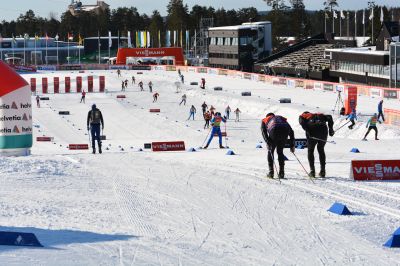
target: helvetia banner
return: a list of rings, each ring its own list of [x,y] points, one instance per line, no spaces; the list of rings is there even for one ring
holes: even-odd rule
[[[0,153],[15,152],[15,155],[29,154],[29,150],[32,146],[32,111],[30,86],[23,78],[7,65],[0,61]]]

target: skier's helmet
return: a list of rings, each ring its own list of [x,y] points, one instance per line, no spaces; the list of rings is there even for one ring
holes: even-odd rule
[[[269,113],[265,116],[267,117],[271,116],[275,116],[275,114],[273,113]]]
[[[96,109],[96,104],[93,104],[92,107],[92,109]]]
[[[220,112],[216,112],[215,116],[221,116],[221,113]]]

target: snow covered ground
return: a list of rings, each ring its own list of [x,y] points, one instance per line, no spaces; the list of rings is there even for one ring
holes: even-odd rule
[[[94,71],[95,76],[105,73],[108,93],[88,94],[86,104],[79,104],[80,94],[49,95],[50,101],[42,103],[42,108],[33,110],[35,129],[34,136],[54,136],[54,143],[34,143],[31,157],[3,158],[0,162],[1,182],[0,197],[0,230],[34,232],[45,248],[0,247],[0,265],[334,265],[399,265],[400,251],[381,246],[400,225],[400,182],[378,182],[356,183],[349,179],[350,161],[354,159],[399,159],[400,128],[379,125],[381,141],[374,141],[362,142],[367,117],[362,117],[354,130],[342,129],[332,138],[337,144],[327,144],[327,179],[311,182],[293,156],[287,151],[286,180],[280,182],[264,179],[267,171],[266,149],[255,149],[261,140],[260,121],[268,111],[286,116],[294,129],[297,139],[305,136],[298,122],[298,116],[305,110],[330,113],[338,95],[328,92],[285,88],[247,80],[184,72],[186,83],[206,77],[208,88],[204,91],[195,86],[184,85],[181,93],[176,93],[174,82],[178,80],[177,72],[155,71],[137,75],[135,71],[122,71],[123,79],[131,80],[132,75],[145,83],[146,92],[140,92],[138,87],[130,83],[124,100],[115,99],[122,83],[115,72]],[[187,152],[153,153],[149,151],[137,151],[147,142],[157,141],[184,140],[188,148],[201,146],[209,130],[204,130],[200,104],[204,101],[222,113],[228,103],[232,109],[242,109],[242,119],[239,123],[231,119],[227,124],[228,144],[238,155],[228,157],[225,150],[217,149],[217,138],[211,143],[210,149]],[[88,143],[86,128],[86,117],[92,103],[96,103],[104,115],[107,140],[102,143],[107,148],[102,155],[94,155],[87,151],[70,151],[66,148],[69,143]],[[326,211],[336,200],[345,203],[357,215],[346,217],[332,214]],[[378,99],[360,96],[358,111],[364,114],[371,114],[375,112]],[[24,76],[27,80],[31,77],[77,75],[70,72],[42,73]],[[160,93],[159,101],[152,104],[152,94],[148,92],[147,84],[152,79],[155,90]],[[195,121],[186,121],[192,103],[198,110]],[[297,155],[308,170],[306,150],[296,150]],[[399,109],[399,101],[385,101],[385,107]],[[183,93],[188,94],[187,106],[178,106]],[[278,104],[281,97],[292,97],[292,104]],[[70,110],[71,116],[60,116],[57,111]],[[252,97],[241,97],[241,91],[252,91]],[[344,123],[343,119],[335,117],[335,128]],[[150,113],[149,108],[161,108],[161,114]],[[223,92],[212,91],[213,86],[223,86]],[[355,146],[362,152],[358,154],[348,152]]]

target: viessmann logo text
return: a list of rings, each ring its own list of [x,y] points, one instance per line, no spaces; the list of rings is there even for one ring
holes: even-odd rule
[[[136,51],[136,56],[156,56],[165,55],[165,51],[153,51],[145,50],[143,51]]]
[[[377,177],[384,177],[384,174],[400,174],[400,168],[397,166],[391,167],[393,166],[384,166],[381,164],[375,164],[374,166],[368,167],[354,167],[355,172],[358,174],[371,174],[376,176]]]

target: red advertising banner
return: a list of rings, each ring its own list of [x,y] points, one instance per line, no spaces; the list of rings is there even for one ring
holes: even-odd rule
[[[152,150],[153,152],[168,151],[185,151],[185,145],[183,141],[177,141],[175,142],[153,142],[152,145]]]
[[[70,77],[65,77],[65,93],[70,93],[70,88],[71,82]]]
[[[385,118],[385,122],[383,123],[391,125],[400,126],[400,110],[388,109],[385,108],[384,110]]]
[[[48,92],[48,79],[45,77],[43,77],[42,80],[42,92],[43,94],[47,94]]]
[[[82,77],[80,76],[79,75],[76,79],[76,89],[78,93],[81,93],[82,91]]]
[[[105,88],[105,76],[100,76],[99,79],[99,90],[100,92],[104,92]]]
[[[70,149],[68,150],[87,150],[89,149],[89,145],[87,144],[69,144],[68,148]]]
[[[54,139],[51,137],[38,137],[37,136],[36,141],[41,142],[50,142]]]
[[[162,111],[159,109],[150,109],[149,112],[152,113],[159,113]]]
[[[125,99],[126,97],[126,95],[117,95],[116,98],[119,99]]]
[[[59,77],[54,77],[54,93],[59,93],[59,82],[60,84],[59,80]]]
[[[93,92],[93,76],[88,76],[88,92]]]
[[[359,160],[355,161],[352,161],[351,166],[351,177],[356,181],[382,180],[400,180],[400,160]]]
[[[351,113],[353,109],[356,109],[357,107],[357,100],[358,92],[357,87],[351,86],[347,86],[349,87],[345,87],[345,114],[347,115]]]
[[[36,78],[31,78],[30,81],[31,88],[31,92],[36,92]]]

